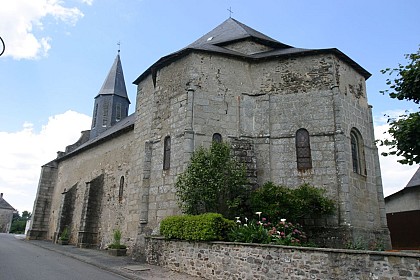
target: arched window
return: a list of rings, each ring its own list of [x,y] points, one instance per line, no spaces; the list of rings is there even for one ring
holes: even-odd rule
[[[166,136],[164,140],[164,151],[163,166],[163,170],[168,170],[170,167],[170,163],[171,145],[171,140],[170,136]]]
[[[298,170],[304,170],[311,169],[312,167],[311,151],[310,147],[310,143],[309,134],[307,130],[302,128],[296,131],[296,148],[297,166]]]
[[[222,138],[221,134],[217,133],[214,133],[212,137],[212,141],[215,142],[220,143],[222,142]]]
[[[124,176],[121,176],[120,181],[119,189],[119,193],[118,198],[119,196],[119,202],[122,202],[123,198],[124,186]]]
[[[108,125],[108,110],[109,105],[108,101],[104,101],[103,106],[103,113],[102,122],[102,126],[105,127]]]
[[[353,128],[350,133],[350,137],[352,166],[353,172],[363,175],[367,174],[366,173],[366,169],[364,155],[363,140],[361,136],[361,135],[357,129]]]
[[[93,123],[92,127],[94,128],[96,127],[98,108],[98,104],[95,104],[94,114],[93,119]]]
[[[119,122],[121,120],[122,116],[122,109],[121,105],[122,107],[121,103],[117,103],[116,106],[116,122]]]

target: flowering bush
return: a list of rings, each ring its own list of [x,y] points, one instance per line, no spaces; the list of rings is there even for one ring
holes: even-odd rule
[[[280,219],[280,222],[273,224],[264,217],[261,219],[261,212],[255,212],[259,217],[260,221],[250,221],[245,217],[242,221],[240,217],[236,217],[236,227],[234,227],[228,235],[228,240],[234,242],[255,243],[283,245],[296,246],[304,246],[313,245],[308,243],[307,236],[303,231],[301,225],[288,222],[284,219]]]
[[[243,224],[239,217],[236,217],[236,222],[237,226],[232,229],[228,236],[228,240],[233,242],[256,243],[260,243],[265,244],[270,243],[270,238],[267,230],[261,225],[253,221],[249,221],[246,217]]]
[[[268,234],[270,237],[272,243],[280,245],[291,245],[300,246],[303,244],[307,243],[307,239],[306,235],[303,231],[301,225],[297,223],[293,224],[290,222],[286,222],[286,219],[280,219],[282,220],[275,225],[270,225],[267,223],[262,223],[263,227],[268,230]]]

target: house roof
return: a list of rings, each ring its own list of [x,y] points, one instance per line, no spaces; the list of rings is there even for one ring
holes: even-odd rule
[[[122,97],[128,99],[128,97],[124,78],[120,55],[118,54],[114,61],[114,62],[108,74],[106,79],[103,84],[97,96],[102,95],[110,95],[114,94]]]
[[[420,167],[419,167],[406,186],[406,188],[411,187],[413,187],[420,186]]]
[[[271,59],[283,57],[290,57],[331,53],[336,55],[341,59],[350,65],[366,79],[370,78],[371,74],[343,53],[336,48],[322,49],[309,49],[295,48],[289,45],[282,43],[263,34],[232,18],[230,18],[183,49],[168,55],[161,58],[140,75],[133,83],[137,84],[151,73],[154,81],[158,70],[171,63],[195,51],[207,52],[236,57],[242,59],[257,61],[265,59]],[[245,40],[253,41],[272,48],[272,50],[253,54],[246,54],[225,48],[226,45]]]
[[[0,209],[4,209],[11,210],[15,211],[15,210],[3,197],[3,193],[0,198]]]
[[[385,196],[385,201],[388,201],[401,194],[414,192],[418,189],[416,188],[420,188],[420,167],[419,167],[405,187],[397,192],[394,193],[386,197]]]

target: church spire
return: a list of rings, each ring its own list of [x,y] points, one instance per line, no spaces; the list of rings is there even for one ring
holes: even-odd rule
[[[94,138],[107,129],[128,115],[128,109],[130,102],[127,93],[119,51],[110,70],[98,94],[95,98],[90,138]]]
[[[128,98],[125,82],[123,72],[120,56],[119,51],[118,49],[118,53],[110,70],[107,77],[102,86],[98,94],[99,95],[115,94],[124,98]]]

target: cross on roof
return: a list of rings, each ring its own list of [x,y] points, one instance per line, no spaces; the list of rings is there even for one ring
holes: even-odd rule
[[[229,14],[229,18],[231,18],[233,12],[230,6],[229,9],[226,10],[228,10],[230,15]]]

